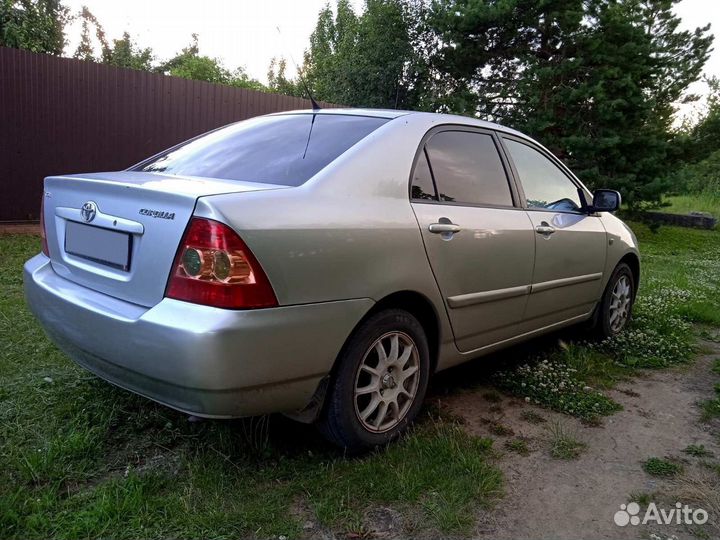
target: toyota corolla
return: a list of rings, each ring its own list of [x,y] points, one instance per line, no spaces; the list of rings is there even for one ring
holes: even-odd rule
[[[316,423],[329,440],[352,451],[384,444],[396,437],[417,415],[432,373],[544,333],[585,321],[606,337],[620,332],[629,320],[639,276],[639,258],[635,236],[612,212],[621,204],[617,191],[589,191],[555,156],[527,136],[496,124],[458,116],[392,111],[335,109],[274,114],[244,121],[207,133],[154,156],[125,171],[46,177],[42,199],[43,251],[24,265],[27,302],[53,341],[77,363],[110,382],[186,413],[208,418],[228,418],[281,412],[301,421]]]

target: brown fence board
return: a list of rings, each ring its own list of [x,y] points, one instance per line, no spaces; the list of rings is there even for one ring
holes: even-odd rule
[[[125,69],[89,62],[0,47],[0,221],[37,220],[43,178],[50,175],[124,169],[144,158],[198,134],[235,121],[266,113],[311,107],[306,99],[190,80],[141,71]]]

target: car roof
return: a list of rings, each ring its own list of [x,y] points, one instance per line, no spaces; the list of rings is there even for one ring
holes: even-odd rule
[[[413,111],[386,109],[356,108],[323,108],[319,109],[306,109],[283,111],[270,114],[269,116],[296,114],[312,114],[335,115],[342,115],[365,116],[391,119],[410,114],[413,114]]]
[[[472,126],[500,131],[528,139],[527,135],[503,125],[468,116],[440,113],[425,112],[404,110],[386,109],[360,108],[323,108],[319,109],[306,109],[286,111],[274,113],[268,116],[295,114],[351,115],[356,116],[363,116],[392,119],[410,115],[417,116],[425,116],[429,124],[437,125],[448,124],[458,124]]]

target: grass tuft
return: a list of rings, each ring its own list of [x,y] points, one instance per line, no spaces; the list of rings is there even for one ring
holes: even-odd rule
[[[503,400],[502,399],[499,393],[495,391],[491,391],[483,393],[482,397],[487,401],[491,403],[499,403]]]
[[[553,458],[565,460],[570,460],[578,458],[587,448],[587,444],[577,439],[574,433],[571,433],[561,422],[552,422],[548,429],[550,436],[550,453]]]
[[[547,422],[546,418],[532,410],[525,410],[520,415],[523,420],[527,422],[535,425]]]
[[[701,421],[709,421],[712,419],[720,417],[720,383],[714,384],[714,390],[717,396],[713,399],[705,400],[700,403],[701,411]],[[714,365],[713,370],[718,367],[718,360],[716,360]]]
[[[712,452],[706,449],[704,445],[690,445],[684,449],[684,452],[692,456],[697,457],[709,457],[714,456]]]
[[[652,502],[656,495],[652,493],[642,492],[634,492],[630,494],[629,501],[634,502],[644,507],[648,506]]]
[[[529,455],[530,451],[527,441],[524,437],[505,441],[504,446],[507,450],[518,454],[522,456],[526,456]]]
[[[514,435],[514,431],[510,427],[495,421],[487,421],[488,429],[492,434],[498,436],[503,437],[510,436]]]
[[[644,471],[653,476],[668,477],[674,476],[682,472],[682,466],[678,463],[665,459],[654,457],[652,457],[643,462],[642,466]]]

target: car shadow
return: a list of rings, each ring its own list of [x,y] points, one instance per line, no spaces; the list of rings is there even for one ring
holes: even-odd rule
[[[567,343],[582,340],[588,340],[590,336],[586,328],[580,325],[576,325],[546,334],[521,343],[477,358],[437,373],[431,378],[427,394],[426,401],[453,395],[483,385],[492,385],[493,375],[498,372],[508,370],[528,362],[539,354],[550,352],[558,346],[559,340]]]
[[[442,371],[432,376],[425,400],[425,408],[434,407],[437,401],[471,390],[483,385],[492,385],[492,376],[499,371],[507,370],[527,362],[540,353],[549,352],[557,347],[559,340],[570,342],[589,339],[588,332],[581,326],[575,326],[547,334],[508,348],[474,359],[462,364]],[[251,447],[267,444],[288,457],[304,454],[334,458],[343,455],[342,451],[336,449],[326,442],[316,428],[311,424],[303,424],[292,420],[280,414],[274,414],[267,417],[248,418],[228,421],[233,425],[233,430],[246,437],[248,433],[255,433],[262,441],[247,440]],[[267,421],[267,434],[258,426],[258,422]]]

